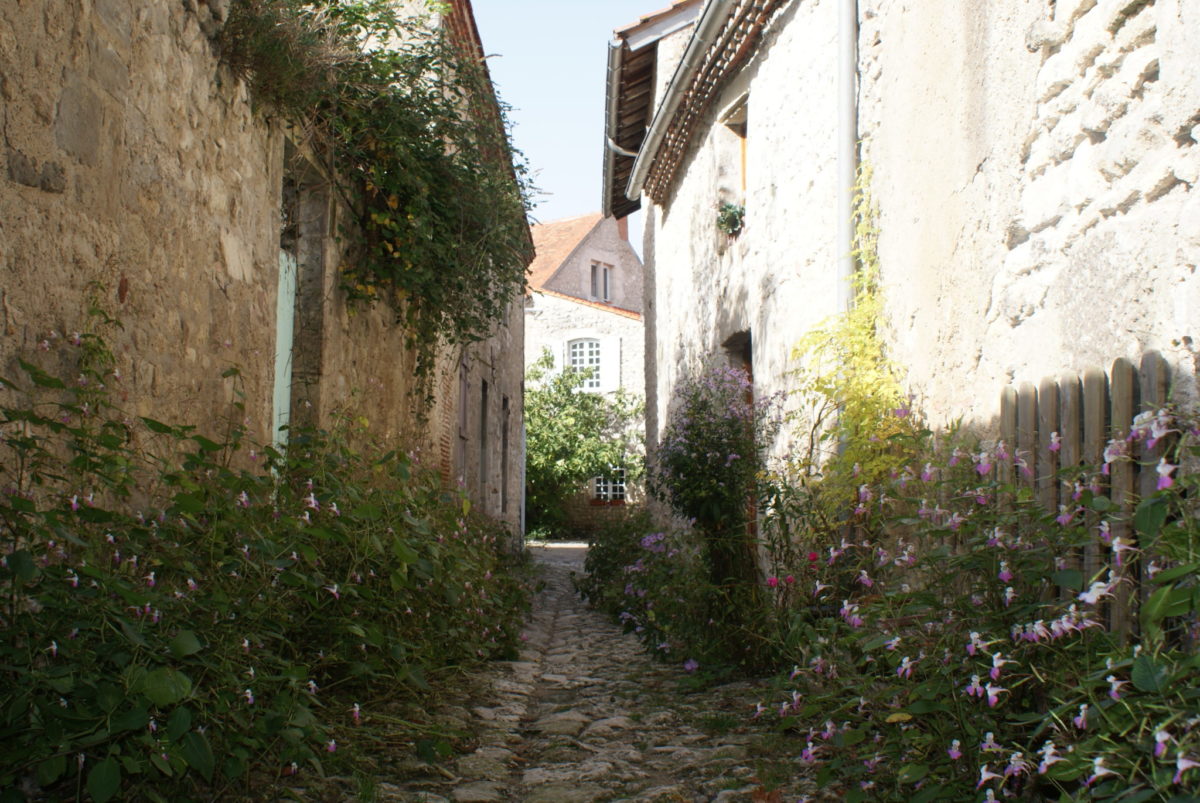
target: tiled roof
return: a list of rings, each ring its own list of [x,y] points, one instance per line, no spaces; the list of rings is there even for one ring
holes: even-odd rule
[[[616,29],[610,46],[606,93],[606,113],[605,126],[608,145],[604,151],[602,208],[605,213],[618,217],[628,216],[641,207],[640,200],[630,200],[626,194],[636,155],[641,147],[654,112],[655,75],[658,68],[658,41],[687,25],[691,25],[700,9],[700,0],[675,0],[670,7],[642,16],[638,22]]]
[[[559,220],[541,224],[535,224],[531,229],[535,250],[535,257],[529,268],[530,273],[528,281],[530,289],[541,290],[584,239],[603,220],[600,212]]]
[[[699,0],[673,0],[670,6],[656,11],[641,15],[638,21],[618,28],[613,32],[619,36],[626,35],[639,27],[653,23],[670,14],[679,7],[696,3]]]
[[[665,135],[653,154],[645,154],[653,158],[644,186],[644,192],[661,204],[675,178],[692,137],[726,78],[736,72],[755,51],[760,36],[773,14],[791,0],[737,0],[732,5],[717,34],[695,67],[686,75],[675,74],[673,82],[683,80],[683,99],[667,124]]]
[[[635,320],[642,320],[642,315],[634,311],[616,307],[611,304],[584,299],[547,289],[540,289],[535,292],[545,295],[566,300],[582,305]]]

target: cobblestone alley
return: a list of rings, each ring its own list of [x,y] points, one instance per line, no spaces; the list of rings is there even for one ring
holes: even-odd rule
[[[480,680],[481,698],[447,713],[478,733],[477,748],[443,766],[441,772],[380,785],[378,798],[408,801],[474,803],[521,800],[530,803],[584,803],[612,801],[792,801],[814,792],[800,776],[790,749],[745,726],[756,701],[771,693],[750,683],[735,683],[699,692],[688,692],[680,664],[653,662],[636,640],[582,602],[571,587],[571,571],[582,573],[583,547],[531,548],[542,568],[546,588],[538,595],[525,632],[527,640],[519,661],[491,665]]]

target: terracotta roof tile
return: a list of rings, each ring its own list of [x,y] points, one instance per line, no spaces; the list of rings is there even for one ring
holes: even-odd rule
[[[614,33],[620,35],[627,34],[633,30],[640,27],[654,22],[672,12],[681,6],[688,5],[698,2],[698,0],[672,0],[671,6],[639,16],[638,21],[615,29]]]
[[[535,257],[530,266],[528,284],[531,289],[541,290],[581,242],[603,218],[600,212],[533,225],[531,229],[535,250]]]

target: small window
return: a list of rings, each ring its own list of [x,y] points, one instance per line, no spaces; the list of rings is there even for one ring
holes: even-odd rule
[[[593,262],[591,266],[590,285],[590,294],[591,298],[607,302],[611,301],[611,275],[612,267],[598,262]]]
[[[624,468],[616,468],[608,475],[594,478],[594,501],[606,503],[624,503],[626,499],[626,473]]]
[[[738,177],[740,190],[744,195],[747,184],[747,147],[748,125],[748,95],[744,94],[727,107],[720,117],[721,121],[736,137],[738,152],[737,156],[739,173]]]
[[[578,339],[570,342],[568,351],[569,363],[571,368],[582,371],[591,368],[591,375],[584,381],[583,386],[584,390],[597,390],[601,387],[600,376],[601,365],[600,356],[600,341],[596,339]]]

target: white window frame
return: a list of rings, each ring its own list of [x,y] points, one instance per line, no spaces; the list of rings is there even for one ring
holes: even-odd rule
[[[589,391],[599,391],[602,387],[601,377],[603,368],[601,339],[593,337],[580,337],[567,342],[567,365],[577,370],[592,369],[592,375],[583,381],[582,389]]]
[[[613,468],[609,474],[593,478],[593,501],[611,504],[616,503],[624,503],[627,499],[627,477],[625,468]]]

